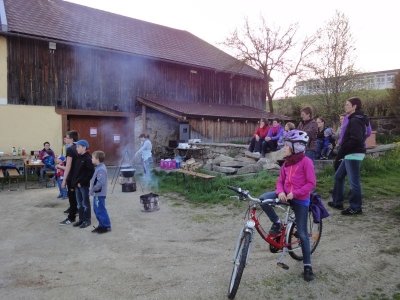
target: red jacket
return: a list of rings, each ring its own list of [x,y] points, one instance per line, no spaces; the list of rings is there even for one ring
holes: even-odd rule
[[[254,134],[254,136],[257,135],[262,139],[264,139],[267,135],[269,130],[269,126],[265,125],[267,126],[262,127],[258,127]]]

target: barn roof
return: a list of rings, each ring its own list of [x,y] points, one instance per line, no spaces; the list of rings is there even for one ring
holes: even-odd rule
[[[182,64],[253,77],[262,78],[261,73],[210,44],[188,32],[103,11],[59,0],[0,0],[0,19],[3,34],[19,34],[62,42],[68,42],[124,52],[159,60],[169,61]]]
[[[146,106],[174,117],[183,120],[191,118],[235,119],[250,120],[258,120],[261,118],[265,118],[269,119],[278,118],[282,120],[290,120],[290,118],[282,115],[273,114],[260,109],[254,108],[249,106],[241,105],[212,104],[204,103],[189,103],[181,101],[173,101],[164,99],[144,97],[139,97],[138,102]]]

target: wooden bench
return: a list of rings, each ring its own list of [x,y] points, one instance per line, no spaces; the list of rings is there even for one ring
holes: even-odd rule
[[[8,177],[9,189],[10,191],[11,185],[11,180],[14,179],[16,180],[17,185],[17,189],[19,189],[19,179],[20,175],[18,171],[15,169],[7,169]]]
[[[183,169],[178,169],[177,168],[176,173],[181,173],[183,176],[185,186],[187,187],[187,185],[186,176],[190,176],[195,178],[199,178],[203,179],[208,182],[212,179],[216,177],[216,176],[211,175],[197,172],[187,170]]]

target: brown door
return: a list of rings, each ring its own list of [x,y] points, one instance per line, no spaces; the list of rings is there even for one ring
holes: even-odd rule
[[[97,150],[103,150],[106,154],[106,165],[118,165],[126,151],[131,155],[130,151],[130,141],[133,141],[133,134],[134,130],[129,125],[128,118],[122,117],[108,117],[86,116],[77,116],[73,115],[68,117],[68,130],[77,130],[79,134],[79,139],[86,139],[90,145],[90,152]]]

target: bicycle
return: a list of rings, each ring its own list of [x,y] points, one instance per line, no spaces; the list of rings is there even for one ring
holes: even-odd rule
[[[245,222],[244,226],[239,235],[236,245],[233,258],[233,268],[230,280],[228,292],[228,298],[233,299],[237,292],[242,276],[245,267],[251,250],[251,243],[253,239],[254,232],[257,231],[264,241],[269,244],[269,248],[272,253],[282,252],[278,259],[277,265],[286,270],[290,268],[282,261],[288,252],[293,259],[301,261],[303,259],[300,240],[298,236],[294,213],[291,208],[290,204],[286,202],[280,202],[278,198],[261,200],[252,196],[249,192],[238,187],[227,186],[228,188],[236,192],[240,196],[234,196],[241,200],[249,202],[244,218]],[[277,207],[285,211],[285,216],[282,222],[281,231],[277,234],[266,233],[259,222],[259,218],[263,211],[257,215],[257,210],[260,206],[260,204],[266,204]],[[322,230],[322,220],[318,223],[314,223],[312,219],[312,214],[310,210],[308,220],[308,230],[311,246],[311,253],[314,252],[320,241]]]

